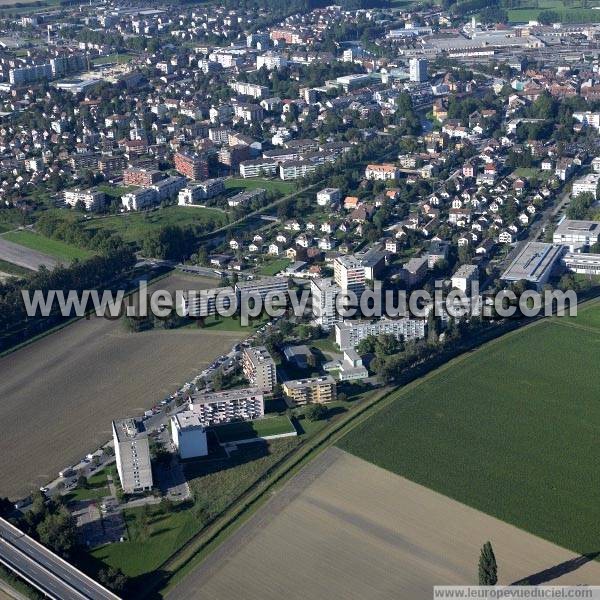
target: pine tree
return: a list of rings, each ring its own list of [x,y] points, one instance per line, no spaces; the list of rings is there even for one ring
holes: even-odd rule
[[[495,556],[492,547],[491,542],[487,541],[482,547],[478,565],[479,581],[479,585],[490,586],[496,585],[497,581],[497,565]]]

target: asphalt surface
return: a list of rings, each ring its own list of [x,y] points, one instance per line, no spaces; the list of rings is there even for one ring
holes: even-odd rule
[[[0,518],[0,561],[26,578],[37,583],[49,596],[62,600],[115,600],[119,598],[39,544],[6,521]]]
[[[40,252],[30,249],[18,244],[9,241],[0,237],[0,259],[35,271],[39,270],[41,266],[46,266],[49,270],[60,264],[56,259]]]

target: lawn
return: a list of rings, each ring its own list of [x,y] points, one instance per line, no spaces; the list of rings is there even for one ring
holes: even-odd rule
[[[263,315],[250,321],[248,326],[242,326],[239,318],[229,317],[209,317],[205,319],[204,328],[213,331],[241,332],[248,336],[257,329],[269,321],[268,315]],[[198,327],[195,322],[186,327]]]
[[[100,191],[104,192],[108,196],[112,198],[119,198],[125,194],[126,194],[138,188],[134,186],[116,186],[108,184],[101,184],[96,188]]]
[[[86,250],[61,241],[52,239],[30,231],[21,230],[23,231],[11,231],[2,235],[3,239],[13,242],[55,258],[59,260],[70,261],[77,259],[85,259],[91,257],[92,253]]]
[[[439,369],[428,376],[396,392],[392,403],[347,434],[339,444],[341,448],[369,461],[567,548],[583,553],[597,551],[600,531],[600,473],[597,454],[600,431],[600,374],[597,367],[597,356],[600,349],[600,304],[584,310],[580,323],[595,323],[591,330],[570,326],[565,319],[548,320],[504,337]]]
[[[582,2],[577,2],[567,8],[562,0],[540,0],[537,2],[532,2],[530,7],[524,2],[522,8],[514,8],[507,11],[510,22],[527,22],[531,20],[536,20],[541,12],[547,10],[555,11],[559,16],[560,22],[569,23],[576,23],[595,22],[600,21],[600,11],[592,10],[591,6],[597,5],[597,2],[588,2],[584,9]]]
[[[225,424],[214,428],[214,430],[218,437],[221,443],[233,442],[236,441],[289,433],[295,432],[295,429],[287,416],[280,416],[276,417],[268,417],[252,421]]]
[[[34,273],[33,271],[15,264],[0,259],[0,272],[3,273],[18,277],[26,277]]]
[[[225,213],[217,209],[194,207],[169,206],[148,212],[134,212],[106,217],[100,217],[89,221],[88,228],[106,229],[119,234],[126,241],[140,243],[150,232],[163,226],[170,225],[188,226],[213,223],[216,228],[226,223]]]
[[[67,502],[87,500],[99,500],[110,494],[106,474],[104,470],[95,474],[88,478],[88,488],[77,487],[66,496]]]
[[[287,268],[291,263],[290,259],[284,258],[273,260],[261,265],[257,272],[259,275],[268,276],[273,276],[277,274]]]
[[[253,178],[243,179],[245,178],[230,178],[225,181],[225,187],[228,189],[233,189],[237,192],[249,189],[253,189],[260,188],[278,193],[280,195],[291,194],[294,190],[294,184],[289,182],[277,179]]]
[[[223,511],[237,498],[256,483],[262,475],[299,443],[294,437],[286,440],[245,445],[243,449],[232,453],[230,458],[191,462],[185,466],[186,475],[194,496],[194,502],[176,505],[171,512],[162,513],[160,507],[151,508],[145,517],[143,508],[130,509],[125,512],[129,539],[124,543],[106,545],[93,551],[92,556],[108,564],[122,569],[127,576],[134,577],[146,574],[150,575],[173,553]],[[145,519],[148,525],[142,524]]]

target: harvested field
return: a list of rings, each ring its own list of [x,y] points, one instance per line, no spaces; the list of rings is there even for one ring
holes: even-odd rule
[[[361,600],[365,598],[431,600],[433,585],[472,584],[477,581],[477,562],[481,545],[491,539],[499,566],[499,583],[508,584],[536,575],[531,582],[559,584],[597,584],[600,580],[600,563],[590,561],[478,511],[335,448],[330,448],[298,474],[247,522],[167,596],[173,600],[208,598],[223,600],[236,597],[252,600],[299,599]]]
[[[85,454],[110,438],[110,423],[113,418],[138,414],[158,402],[241,338],[240,333],[218,332],[189,328],[178,330],[154,330],[142,333],[127,333],[120,321],[92,318],[78,321],[0,359],[0,422],[4,425],[0,443],[0,496],[18,497],[54,478],[60,469],[82,458]],[[155,284],[155,288],[175,289],[192,285],[199,289],[214,286],[214,281],[175,275]]]

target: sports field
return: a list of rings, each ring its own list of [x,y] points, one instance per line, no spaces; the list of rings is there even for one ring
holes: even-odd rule
[[[598,466],[598,441],[600,437],[600,372],[598,368],[598,354],[600,350],[600,303],[584,310],[579,317],[547,320],[506,336],[452,362],[421,380],[397,392],[395,401],[344,437],[338,446],[360,457],[570,549],[586,553],[599,551],[600,541],[600,470]]]

